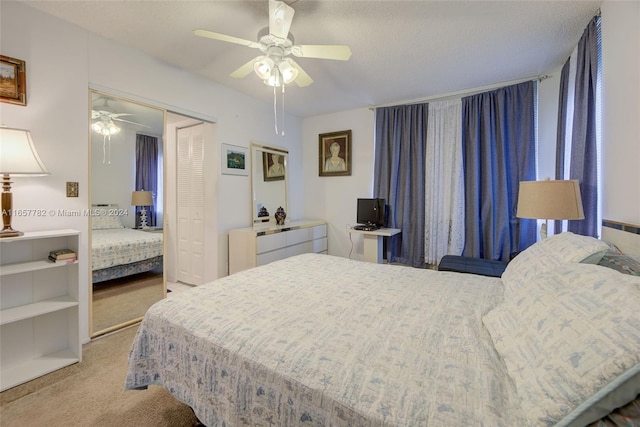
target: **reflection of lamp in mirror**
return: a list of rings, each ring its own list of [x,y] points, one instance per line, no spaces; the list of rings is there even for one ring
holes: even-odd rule
[[[2,208],[3,228],[0,232],[0,238],[20,236],[22,232],[14,230],[11,225],[12,205],[12,198],[10,177],[44,176],[49,174],[39,157],[28,130],[0,127],[0,173],[2,176],[2,182],[3,190],[1,199],[2,203]]]
[[[146,206],[150,206],[153,204],[152,195],[150,191],[133,191],[131,204],[135,206],[141,206],[140,219],[140,228],[144,229],[148,229],[147,218]]]
[[[547,237],[547,227],[549,219],[556,220],[569,220],[584,219],[584,215],[579,184],[578,180],[551,180],[547,179],[542,181],[520,181],[517,210],[517,218],[545,219],[545,223],[541,227],[540,235],[543,240]]]

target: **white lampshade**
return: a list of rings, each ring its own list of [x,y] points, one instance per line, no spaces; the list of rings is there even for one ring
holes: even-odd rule
[[[40,176],[49,175],[49,173],[39,157],[32,140],[30,132],[28,130],[0,127],[0,174],[4,175],[19,176]]]
[[[584,219],[584,214],[579,185],[578,180],[545,180],[543,181],[526,181],[520,182],[517,212],[517,217],[522,218],[527,218],[551,220],[578,219]]]
[[[131,204],[134,206],[149,206],[153,205],[152,195],[151,191],[132,191],[132,197]]]

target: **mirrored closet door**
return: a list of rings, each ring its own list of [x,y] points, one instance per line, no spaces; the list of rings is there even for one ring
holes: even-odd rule
[[[93,337],[121,328],[140,320],[150,306],[166,296],[166,284],[163,272],[164,252],[163,208],[164,204],[164,148],[165,111],[157,108],[98,91],[90,91],[90,156],[91,208],[90,233],[91,251],[90,332]]]

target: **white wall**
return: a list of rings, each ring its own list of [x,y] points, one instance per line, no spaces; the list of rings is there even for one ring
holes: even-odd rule
[[[42,217],[13,217],[13,227],[22,231],[64,228],[80,229],[80,300],[81,338],[88,341],[89,274],[88,217],[55,215],[59,209],[71,211],[89,208],[89,87],[197,117],[212,118],[216,121],[217,141],[248,147],[252,139],[287,148],[292,159],[301,160],[301,120],[288,114],[285,118],[287,137],[275,136],[273,129],[273,112],[270,104],[263,103],[225,87],[195,76],[97,36],[18,2],[0,2],[0,34],[3,55],[25,60],[27,75],[27,107],[0,103],[0,119],[3,125],[31,130],[37,150],[52,175],[46,177],[15,180],[13,186],[14,208],[42,209],[53,214]],[[218,276],[225,275],[227,270],[227,229],[250,226],[250,177],[219,175],[215,188],[208,197],[215,197],[218,204],[217,236],[211,236],[218,241],[219,252],[216,260]],[[291,218],[301,217],[302,209],[302,163],[289,169],[294,184],[289,187]],[[64,195],[66,181],[79,181],[79,198],[68,198]]]
[[[304,217],[312,219],[325,219],[328,223],[328,250],[329,254],[363,260],[363,250],[362,235],[353,235],[351,240],[346,226],[356,224],[356,198],[372,197],[373,183],[374,139],[374,112],[367,108],[360,109],[306,118],[303,123],[304,198]],[[352,176],[319,177],[319,134],[352,129]]]
[[[602,131],[603,145],[602,162],[604,190],[603,195],[603,218],[640,225],[640,192],[638,188],[640,184],[640,2],[605,1],[601,7],[603,72]]]

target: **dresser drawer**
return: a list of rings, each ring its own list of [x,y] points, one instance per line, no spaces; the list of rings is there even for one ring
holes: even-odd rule
[[[267,252],[282,248],[287,246],[287,241],[286,232],[281,232],[279,233],[269,234],[256,237],[257,243],[257,254],[261,254]]]

